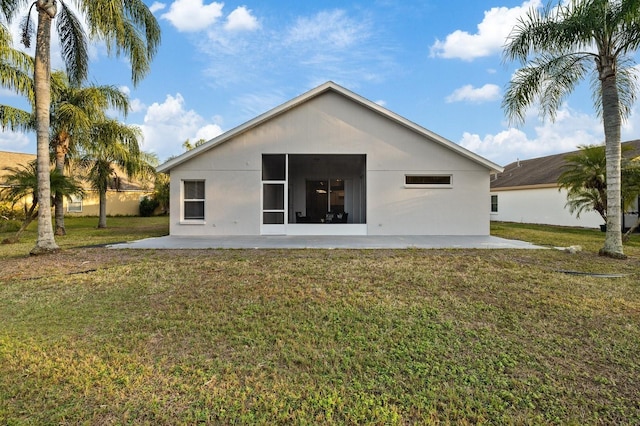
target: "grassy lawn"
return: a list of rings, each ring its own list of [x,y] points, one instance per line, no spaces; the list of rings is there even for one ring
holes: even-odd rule
[[[605,234],[595,231],[495,223],[492,234],[552,246],[582,245],[584,251],[574,254],[553,250],[198,250],[187,251],[117,250],[86,246],[167,234],[167,218],[109,218],[110,230],[95,230],[96,219],[68,219],[68,235],[57,240],[65,250],[42,258],[26,256],[36,239],[33,229],[23,237],[24,243],[0,247],[0,424],[230,424],[640,424],[640,234],[624,248],[630,259],[619,261],[596,256]],[[558,272],[567,271],[626,274],[616,279]]]

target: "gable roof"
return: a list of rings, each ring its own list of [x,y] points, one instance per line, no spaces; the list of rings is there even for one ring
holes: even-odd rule
[[[521,160],[511,163],[504,167],[504,172],[497,174],[496,178],[491,181],[491,190],[499,190],[553,187],[557,187],[557,182],[565,164],[565,156],[578,153],[579,150],[569,152],[526,160]],[[627,155],[635,156],[640,155],[640,140],[625,142],[621,145],[627,145],[633,148]]]
[[[491,171],[499,172],[503,170],[502,167],[452,142],[363,97],[352,92],[333,82],[329,81],[289,101],[284,103],[249,121],[207,142],[172,159],[157,167],[157,172],[167,172],[194,157],[232,139],[237,136],[254,128],[326,92],[331,92],[339,94],[374,112],[447,148],[485,167]]]

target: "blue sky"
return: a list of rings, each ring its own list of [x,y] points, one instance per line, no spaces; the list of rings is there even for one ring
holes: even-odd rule
[[[176,0],[147,2],[162,27],[162,43],[148,76],[135,88],[130,81],[130,71],[127,60],[107,57],[105,47],[98,42],[91,47],[90,82],[98,84],[116,85],[129,94],[133,108],[125,122],[141,126],[144,134],[143,149],[157,153],[162,161],[183,151],[182,144],[185,140],[210,139],[318,85],[331,80],[482,156],[499,164],[572,150],[579,144],[602,143],[603,135],[600,121],[595,115],[587,81],[563,105],[554,123],[540,121],[536,110],[532,109],[524,126],[514,127],[507,122],[501,106],[502,94],[518,64],[505,64],[502,59],[502,45],[517,18],[530,8],[541,5],[541,0],[493,0],[489,1],[445,0],[290,1],[238,1]],[[0,150],[36,153],[34,135],[4,132],[0,136]],[[623,129],[623,140],[640,138],[637,107]],[[3,103],[20,105],[21,99],[0,88]],[[53,68],[63,68],[55,41],[52,50]],[[15,40],[20,40],[14,24]]]

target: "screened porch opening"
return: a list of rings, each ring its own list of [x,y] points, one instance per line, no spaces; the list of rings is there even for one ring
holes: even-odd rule
[[[366,155],[325,155],[289,154],[288,159],[288,224],[366,224]]]

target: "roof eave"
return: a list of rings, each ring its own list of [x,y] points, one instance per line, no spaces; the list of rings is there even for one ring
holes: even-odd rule
[[[430,139],[487,168],[491,173],[495,172],[499,173],[503,172],[504,168],[425,128],[333,82],[329,81],[291,100],[280,105],[233,129],[220,135],[213,139],[168,161],[157,167],[157,171],[165,173],[194,157],[215,147],[305,102],[325,92],[332,90],[409,129]]]

